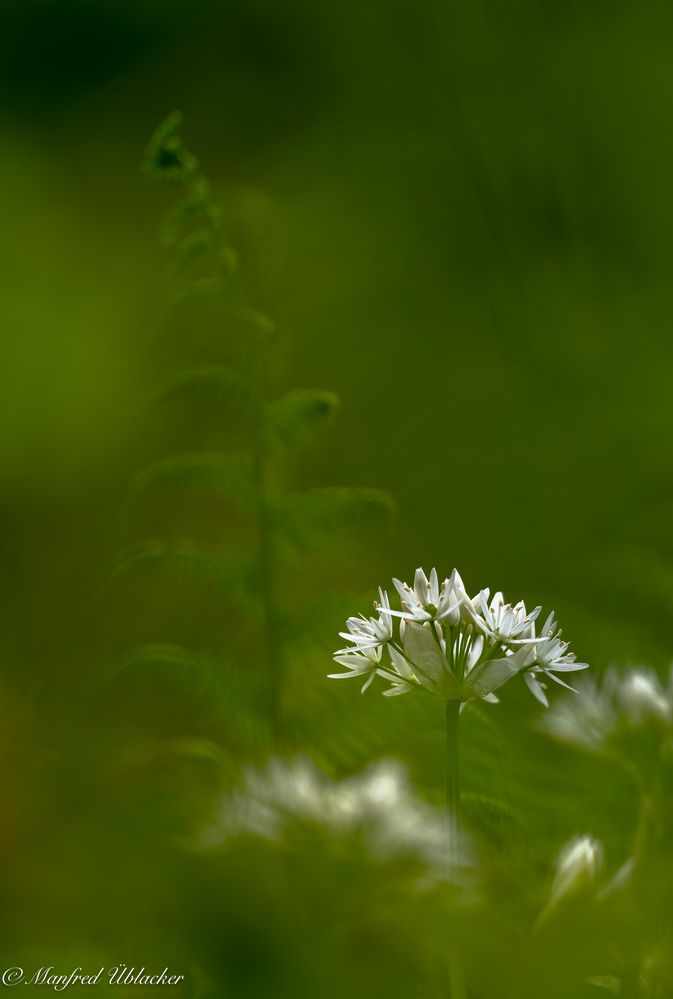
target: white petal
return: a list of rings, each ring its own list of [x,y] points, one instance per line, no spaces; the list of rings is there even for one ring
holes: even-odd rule
[[[423,569],[419,567],[416,571],[414,582],[414,592],[419,603],[423,604],[427,602],[428,591],[429,583],[427,578]]]
[[[379,676],[387,680],[392,683],[396,684],[400,682],[400,676],[389,671],[383,668],[380,668],[375,671]]]
[[[548,678],[552,680],[558,684],[576,693],[577,693],[577,690],[558,677],[548,670],[544,670],[545,674]]]
[[[556,628],[555,615],[553,610],[549,615],[544,624],[541,630],[541,634],[544,636],[548,636],[552,635]]]
[[[388,689],[383,692],[383,696],[396,696],[410,692],[414,688],[408,684],[398,684]]]
[[[429,587],[429,601],[436,607],[439,601],[439,584],[437,570],[433,567],[430,574]]]
[[[395,648],[391,644],[388,648],[391,661],[393,667],[399,675],[410,680],[414,678],[415,676],[411,667],[405,657]]]
[[[356,635],[349,633],[339,633],[339,637],[352,642],[360,647],[371,647],[380,644],[377,640],[370,636]]]
[[[333,658],[336,663],[343,666],[357,670],[363,671],[369,669],[376,660],[374,660],[361,656],[339,654],[335,654]]]
[[[542,688],[532,672],[529,671],[524,674],[524,679],[529,689],[535,698],[545,707],[549,707],[548,701]]]
[[[364,694],[371,685],[376,675],[376,671],[372,671],[370,675],[367,679],[363,685],[361,689],[361,693]]]

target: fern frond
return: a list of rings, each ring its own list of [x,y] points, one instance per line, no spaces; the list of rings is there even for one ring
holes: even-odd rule
[[[276,332],[276,326],[273,320],[269,316],[262,312],[254,309],[244,308],[238,312],[238,318],[245,328],[256,338],[259,343],[265,345],[271,342],[275,338]]]
[[[203,230],[215,236],[219,233],[222,225],[222,214],[218,206],[212,201],[210,184],[205,177],[197,176],[189,183],[186,196],[168,213],[161,224],[159,232],[161,244],[168,248],[176,246],[192,228],[195,232]]]
[[[207,366],[180,371],[174,374],[160,391],[159,398],[164,399],[175,397],[188,396],[207,399],[216,403],[226,403],[238,405],[247,400],[249,395],[249,388],[239,372],[229,366]]]
[[[208,254],[212,254],[220,278],[229,278],[235,274],[239,267],[239,256],[233,247],[223,242],[216,222],[212,219],[208,219],[209,224],[190,232],[181,239],[175,247],[173,258],[173,272],[178,277],[184,276],[197,261]]]
[[[179,565],[191,575],[207,578],[215,583],[219,583],[218,566],[217,560],[204,552],[188,541],[153,539],[132,547],[121,553],[113,562],[106,577],[106,585],[129,572],[146,567],[163,567],[167,565]]]
[[[395,510],[395,504],[391,496],[383,490],[365,488],[327,487],[288,494],[276,506],[274,512],[275,527],[299,545],[310,544],[324,537],[325,533],[361,524],[389,522]]]
[[[113,561],[104,580],[103,589],[127,574],[148,569],[159,571],[178,570],[182,573],[213,587],[218,595],[229,598],[233,604],[245,606],[250,612],[256,605],[254,579],[258,567],[253,553],[233,557],[230,553],[225,557],[208,553],[190,541],[158,538],[143,542],[124,551]]]
[[[335,393],[321,390],[294,390],[270,403],[266,409],[266,417],[267,427],[271,432],[285,443],[291,443],[303,434],[317,425],[328,422],[334,416],[339,404],[339,398]]]
[[[148,143],[143,160],[143,169],[148,177],[173,185],[182,185],[193,179],[197,174],[199,166],[198,160],[186,149],[180,133],[182,114],[175,110],[158,127]]]
[[[112,682],[126,674],[160,672],[171,675],[180,683],[186,683],[190,689],[204,689],[210,686],[214,665],[194,650],[175,645],[159,643],[143,645],[130,650],[116,663],[103,680],[103,684]]]
[[[186,235],[176,246],[173,261],[173,271],[178,277],[186,272],[196,260],[213,250],[217,244],[216,234],[209,228],[201,228]]]
[[[161,460],[139,472],[132,480],[127,489],[127,501],[131,505],[156,487],[173,486],[213,491],[223,494],[243,507],[250,502],[250,480],[249,461],[236,454],[208,453],[190,453]]]
[[[231,302],[232,282],[232,274],[228,274],[205,277],[194,280],[179,290],[173,300],[172,309],[178,313],[194,305],[207,306],[223,315],[234,315],[234,309]]]

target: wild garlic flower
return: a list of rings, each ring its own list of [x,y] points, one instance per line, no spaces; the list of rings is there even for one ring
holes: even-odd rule
[[[528,661],[529,668],[524,674],[524,679],[535,698],[548,708],[548,702],[543,685],[539,680],[540,674],[569,689],[575,691],[569,684],[554,674],[558,672],[569,672],[580,671],[588,668],[588,664],[576,661],[576,655],[568,652],[569,644],[561,640],[561,636],[552,611],[543,626],[540,637],[536,638],[534,622],[531,627],[531,637],[535,643],[531,649]]]
[[[361,689],[363,693],[372,683],[379,667],[383,648],[393,637],[392,619],[389,615],[390,608],[387,594],[379,587],[379,612],[377,617],[366,618],[362,615],[348,618],[347,623],[347,631],[339,633],[341,637],[353,643],[352,647],[343,649],[334,655],[335,662],[348,668],[346,673],[332,674],[332,678],[363,677],[365,681]]]
[[[355,617],[350,617],[347,621],[348,631],[340,633],[340,637],[352,642],[361,649],[378,647],[392,638],[392,622],[389,616],[390,611],[388,595],[379,587],[379,614],[377,618],[366,618],[362,615]]]
[[[601,843],[592,837],[585,835],[576,837],[562,848],[557,859],[555,873],[548,900],[538,920],[537,926],[542,925],[554,911],[567,902],[587,899],[596,891],[598,876],[603,865],[604,850]]]
[[[380,666],[383,644],[373,647],[357,647],[350,649],[346,648],[335,654],[333,658],[338,664],[346,667],[348,672],[330,674],[330,678],[337,678],[364,677],[364,682],[360,692],[364,693],[372,683]]]
[[[650,770],[673,756],[673,670],[666,686],[654,671],[642,668],[622,671],[610,667],[600,682],[586,680],[576,689],[579,696],[570,702],[558,701],[545,718],[544,729],[559,740],[596,753],[619,756],[631,767]]]
[[[577,837],[565,846],[561,851],[558,858],[555,877],[551,893],[553,899],[557,900],[561,897],[579,893],[586,885],[594,882],[603,862],[603,849],[601,844],[594,838],[585,835]]]
[[[654,673],[641,670],[635,670],[628,673],[622,682],[616,689],[616,696],[618,703],[631,725],[641,725],[650,722],[661,723],[667,727],[671,725],[673,718],[673,674],[667,691],[664,691],[658,678]]]
[[[248,768],[239,786],[223,798],[212,823],[202,833],[197,845],[202,849],[215,849],[238,837],[249,836],[277,844],[292,843],[298,826],[311,829],[329,845],[336,839],[352,838],[363,847],[371,859],[382,862],[407,858],[425,868],[425,876],[431,880],[462,879],[470,864],[467,846],[462,837],[452,852],[455,867],[449,872],[446,864],[447,834],[443,815],[419,799],[412,791],[405,770],[394,761],[381,761],[359,774],[339,780],[331,780],[306,759],[287,760],[276,758],[263,770]]]
[[[330,674],[331,678],[364,677],[363,693],[378,675],[390,684],[384,695],[395,696],[420,688],[445,700],[497,699],[493,692],[521,671],[535,697],[547,706],[541,674],[567,687],[554,673],[585,669],[587,664],[577,662],[560,637],[553,614],[548,617],[540,635],[536,636],[535,623],[541,608],[528,612],[522,600],[512,606],[498,590],[491,599],[489,590],[483,590],[473,598],[469,597],[459,573],[455,570],[440,584],[436,569],[432,569],[429,579],[420,567],[415,574],[413,587],[397,579],[392,580],[401,602],[401,609],[392,609],[386,592],[380,589],[376,617],[351,617],[340,636],[353,644],[334,653],[334,660],[347,668],[347,672]]]
[[[432,620],[443,621],[450,625],[456,625],[460,619],[461,608],[467,599],[461,578],[455,568],[450,578],[444,580],[440,587],[436,569],[432,568],[429,580],[421,568],[416,570],[413,589],[406,583],[394,578],[393,583],[400,597],[402,607],[402,611],[390,611],[386,612],[405,619],[423,622]]]
[[[492,600],[488,603],[490,592],[488,589],[480,591],[474,602],[480,629],[493,640],[509,644],[528,644],[534,634],[533,625],[542,608],[536,607],[531,613],[527,613],[524,602],[520,601],[514,606],[505,602],[502,592],[496,592]]]

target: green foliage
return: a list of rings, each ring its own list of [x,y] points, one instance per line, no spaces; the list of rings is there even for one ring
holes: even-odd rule
[[[195,453],[162,459],[138,473],[130,483],[128,489],[129,502],[135,502],[150,490],[167,486],[212,490],[216,491],[244,505],[250,501],[250,462],[248,457],[235,454],[225,454]]]
[[[245,405],[248,398],[248,387],[241,374],[229,366],[205,366],[198,368],[175,372],[160,391],[160,398],[169,400],[174,397],[193,396],[199,398],[205,398],[214,402],[229,405]]]
[[[307,431],[328,421],[334,416],[339,404],[339,400],[335,393],[319,390],[294,390],[266,405],[266,422],[270,432],[286,443],[291,444]]]
[[[292,470],[300,464],[298,446],[329,424],[339,405],[335,393],[317,389],[293,389],[278,383],[275,368],[276,331],[271,317],[256,306],[243,260],[231,241],[231,223],[214,200],[211,186],[181,137],[181,117],[174,113],[160,126],[149,143],[142,166],[147,175],[176,189],[181,197],[162,227],[162,242],[169,248],[175,285],[168,320],[180,319],[190,340],[200,323],[205,323],[197,357],[191,350],[188,364],[176,367],[156,394],[163,420],[179,414],[178,429],[189,427],[192,448],[155,458],[136,473],[127,487],[125,521],[132,533],[135,522],[141,535],[122,551],[110,568],[108,583],[123,589],[141,574],[146,584],[162,587],[171,575],[197,587],[204,600],[210,590],[221,603],[219,613],[227,615],[227,630],[221,637],[220,658],[228,671],[245,673],[253,682],[231,683],[223,676],[219,689],[225,715],[242,716],[261,709],[278,735],[282,727],[289,662],[286,645],[291,635],[296,649],[303,617],[284,594],[295,587],[294,552],[322,551],[334,535],[388,521],[394,508],[391,498],[381,490],[339,487],[292,489]],[[187,632],[196,644],[193,658],[185,651],[168,660],[162,647],[134,653],[124,671],[172,666],[197,675],[201,655],[191,621],[201,613],[187,590],[188,606],[180,609],[180,636]],[[167,636],[177,627],[175,622],[165,621]],[[183,585],[176,592],[186,597]]]
[[[195,178],[199,167],[198,160],[186,149],[180,133],[182,122],[182,115],[178,112],[172,112],[157,128],[148,145],[143,163],[143,169],[149,177],[177,186],[182,185]],[[205,202],[205,191],[202,197]]]
[[[205,553],[190,541],[169,541],[158,539],[143,542],[120,554],[115,560],[110,570],[109,581],[128,571],[148,564],[153,565],[158,562],[163,566],[167,562],[177,562],[185,565],[190,574],[216,576],[216,559]]]
[[[389,520],[396,508],[389,494],[376,489],[337,487],[327,487],[285,495],[281,498],[274,511],[274,522],[299,546],[317,545],[329,533],[356,525]]]
[[[525,825],[522,817],[507,801],[483,794],[469,793],[462,796],[461,803],[469,828],[492,847],[510,849],[514,840],[521,840],[524,836]]]
[[[206,662],[202,656],[189,649],[185,649],[169,645],[150,645],[131,650],[124,656],[107,678],[108,682],[112,679],[117,679],[126,672],[148,672],[169,675],[177,679],[179,683],[189,689],[194,687],[196,677],[200,685],[205,683],[207,674],[212,673],[212,665]]]
[[[163,577],[172,570],[177,571],[186,576],[192,586],[202,583],[213,587],[220,596],[227,596],[235,602],[244,603],[252,598],[253,562],[250,556],[244,556],[235,561],[232,556],[224,557],[203,550],[192,541],[160,538],[144,541],[120,553],[110,567],[106,580],[107,587],[129,573],[137,574],[148,569]]]
[[[470,704],[461,717],[467,899],[456,914],[418,887],[415,866],[357,862],[353,843],[294,827],[281,846],[263,836],[204,857],[193,840],[251,758],[264,767],[271,742],[268,661],[282,662],[283,741],[308,753],[331,778],[348,777],[384,755],[404,759],[418,794],[441,807],[444,746],[438,705],[411,698],[388,701],[324,679],[345,615],[372,607],[373,583],[413,572],[416,563],[465,566],[477,586],[492,579],[556,609],[576,650],[598,676],[606,664],[653,664],[662,676],[671,656],[673,511],[670,277],[673,146],[665,140],[670,100],[670,7],[666,4],[338,4],[164,0],[6,0],[2,24],[4,231],[3,607],[0,746],[4,966],[98,969],[115,961],[170,963],[188,976],[181,999],[446,999],[445,955],[462,949],[467,999],[665,999],[673,994],[672,790],[669,759],[652,751],[653,724],[637,735],[615,732],[630,768],[551,741],[538,730],[542,710],[508,687],[499,705]],[[128,171],[129,151],[168,92],[191,109],[218,175],[208,184],[173,119],[156,134],[144,165],[154,190]],[[379,544],[379,516],[337,516],[344,494],[306,505],[297,495],[333,483],[393,485],[403,514],[389,543]],[[562,845],[585,833],[605,844],[604,867],[541,924]],[[115,519],[121,483],[176,456],[255,455],[226,489],[213,469],[150,480]],[[268,411],[290,391],[322,384],[341,393],[346,412],[330,426],[328,413],[272,430]],[[158,228],[168,277],[161,331],[145,322],[158,294],[150,241],[161,183],[176,202]],[[92,574],[118,549],[111,580],[92,602]],[[264,203],[249,187],[260,183],[277,199],[269,228]],[[261,533],[272,574],[261,572]],[[278,334],[260,315],[281,318]]]

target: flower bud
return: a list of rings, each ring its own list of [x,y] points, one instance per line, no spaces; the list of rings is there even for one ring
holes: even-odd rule
[[[560,903],[585,894],[594,884],[598,873],[602,865],[603,853],[601,844],[590,836],[582,836],[574,839],[562,849],[557,862],[556,872],[547,909],[554,908]]]

